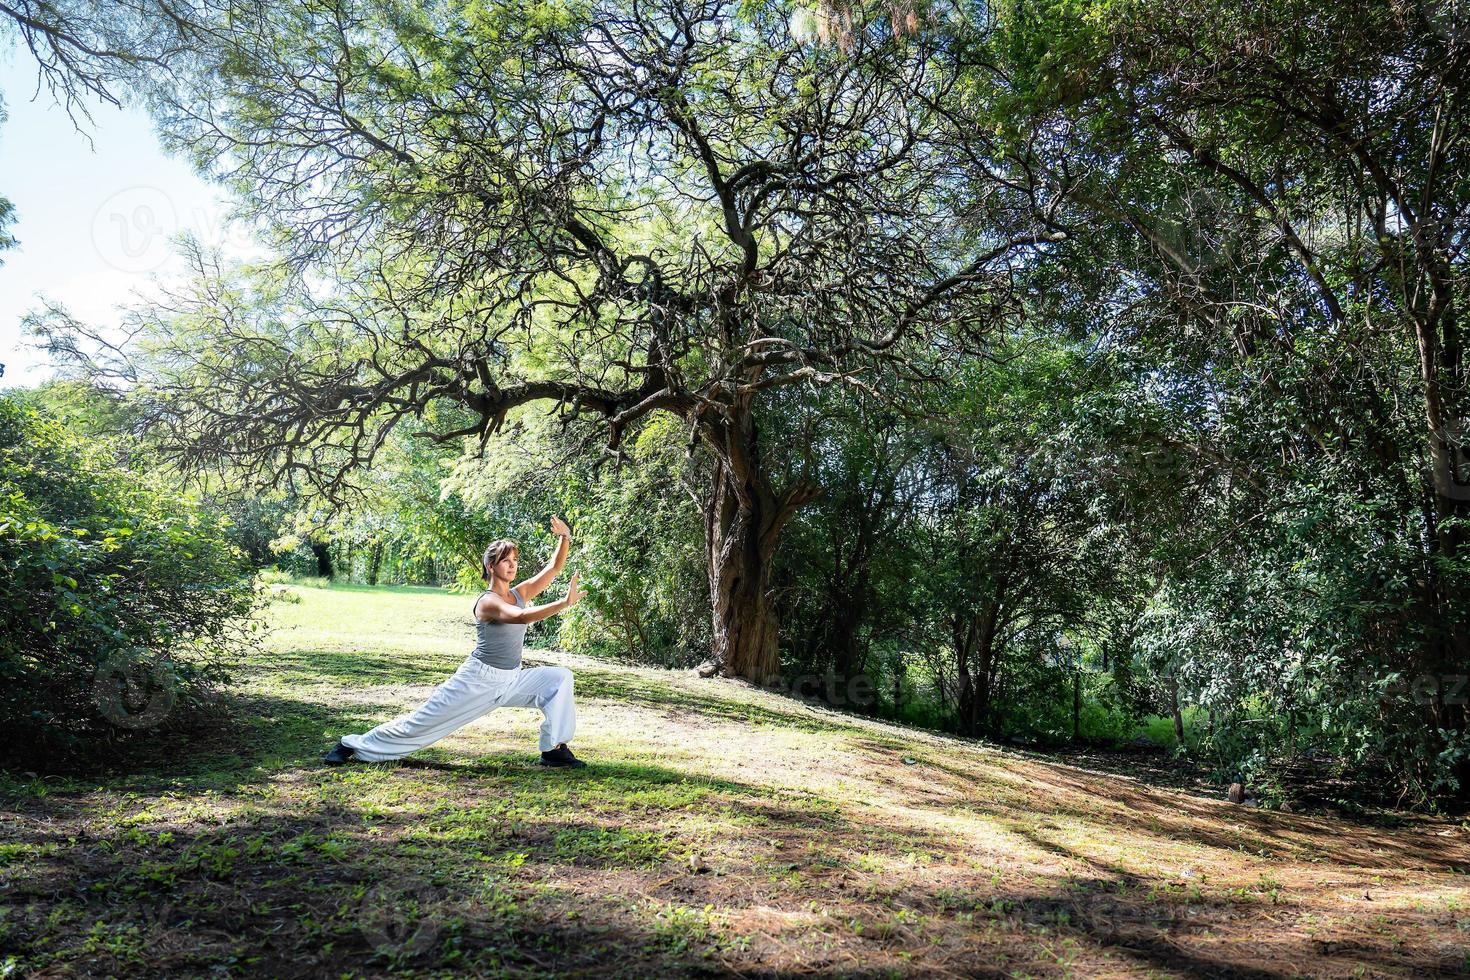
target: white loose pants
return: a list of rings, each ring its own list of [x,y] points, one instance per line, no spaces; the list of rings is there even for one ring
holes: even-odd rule
[[[344,735],[341,740],[362,761],[377,762],[396,760],[433,743],[498,707],[538,707],[544,715],[539,741],[541,752],[573,739],[576,723],[571,670],[558,666],[504,669],[488,665],[470,656],[451,677],[439,685],[425,704],[415,711],[385,723],[362,735]]]

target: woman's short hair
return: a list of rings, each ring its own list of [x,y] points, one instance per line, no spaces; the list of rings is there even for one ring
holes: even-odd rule
[[[487,581],[491,580],[491,567],[501,561],[510,554],[514,553],[518,555],[520,549],[515,541],[507,539],[501,539],[493,542],[486,549],[482,562],[482,577]]]

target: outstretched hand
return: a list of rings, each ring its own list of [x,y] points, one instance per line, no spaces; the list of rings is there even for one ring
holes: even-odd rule
[[[578,572],[574,572],[569,582],[567,595],[566,599],[568,607],[574,605],[584,597],[586,593],[578,588]]]
[[[570,541],[570,530],[568,526],[559,516],[553,515],[551,519],[551,528],[554,535],[559,536],[566,536]]]

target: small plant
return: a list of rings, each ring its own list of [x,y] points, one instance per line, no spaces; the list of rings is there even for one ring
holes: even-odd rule
[[[699,908],[671,905],[665,905],[654,916],[653,931],[658,940],[658,944],[671,953],[682,954],[715,941],[718,937],[719,927],[711,904]],[[707,956],[712,950],[705,950]]]

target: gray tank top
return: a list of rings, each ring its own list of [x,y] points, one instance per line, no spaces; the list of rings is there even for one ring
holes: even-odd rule
[[[522,647],[527,624],[514,624],[497,621],[483,621],[476,619],[477,643],[472,653],[474,658],[490,666],[505,669],[513,669],[520,666],[522,657]],[[511,589],[511,595],[517,607],[524,608],[525,604],[517,590]],[[487,590],[477,597],[475,610],[478,611],[478,599],[483,597]]]

